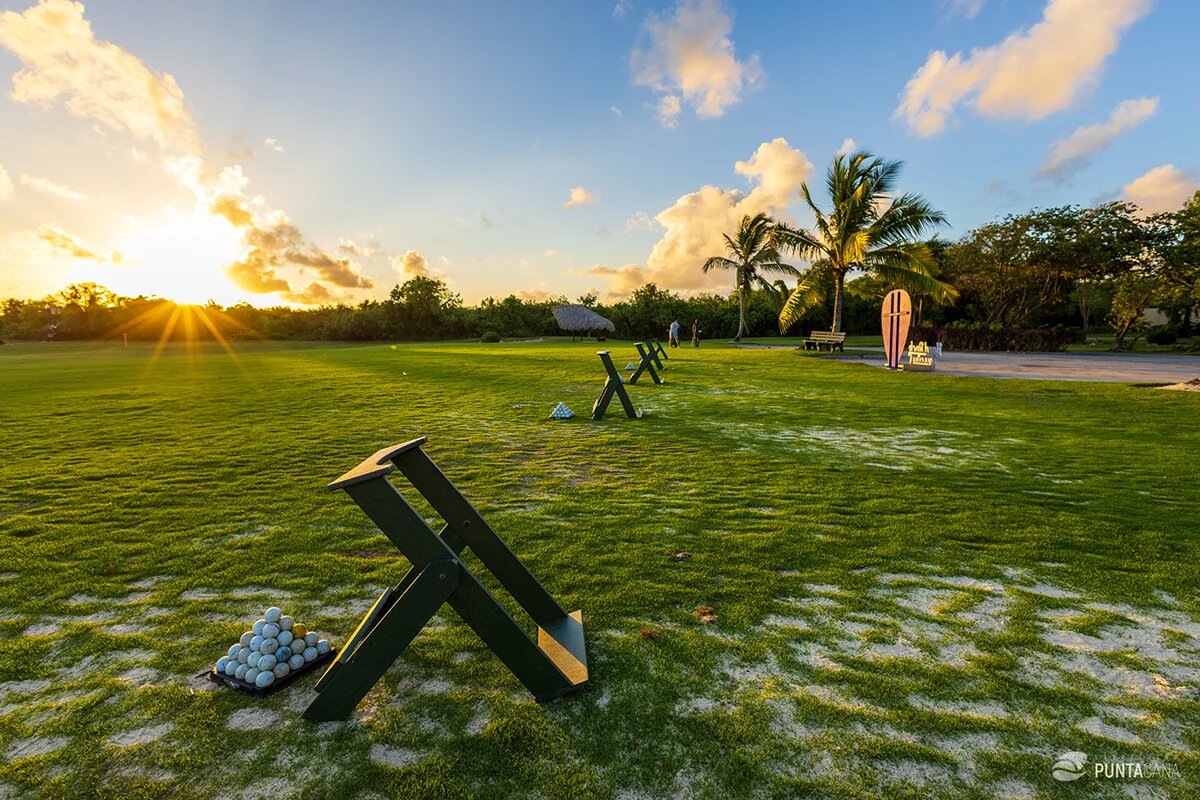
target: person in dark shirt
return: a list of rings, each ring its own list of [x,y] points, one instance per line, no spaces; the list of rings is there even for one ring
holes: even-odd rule
[[[692,334],[692,339],[693,347],[699,347],[700,340],[700,336],[703,330],[698,319],[693,321],[691,328]]]

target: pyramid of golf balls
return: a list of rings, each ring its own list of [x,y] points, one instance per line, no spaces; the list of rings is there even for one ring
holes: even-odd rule
[[[251,630],[243,633],[238,642],[230,647],[227,654],[216,662],[215,668],[217,672],[263,689],[331,650],[330,643],[283,613],[278,607],[271,607],[253,625]]]

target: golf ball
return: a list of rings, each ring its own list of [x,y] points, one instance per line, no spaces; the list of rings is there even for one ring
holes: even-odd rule
[[[257,667],[258,662],[261,657],[261,653],[257,651],[251,651],[245,663],[252,668]]]
[[[307,627],[300,623],[294,623],[290,630],[295,639],[304,639],[308,631]]]
[[[290,671],[290,665],[286,662],[280,662],[275,665],[272,671],[277,680],[286,676]]]
[[[317,642],[316,648],[319,655],[322,655],[329,652],[331,648],[331,643],[327,640],[322,639]]]
[[[269,654],[265,654],[261,656],[256,667],[263,671],[269,671],[273,669],[277,662],[276,656]]]
[[[254,684],[257,677],[261,670],[254,667],[250,667],[247,671],[244,677],[244,680],[249,683]]]
[[[277,623],[280,619],[282,615],[282,611],[277,607],[271,607],[264,613],[264,619],[269,623]]]
[[[247,662],[250,651],[249,648],[240,648],[238,653],[235,658],[239,664],[246,664]]]
[[[278,648],[274,654],[277,660],[283,661],[288,659],[292,654],[292,650],[286,646]]]
[[[276,638],[280,632],[280,628],[276,623],[268,622],[263,628],[261,632],[265,638]]]
[[[273,683],[275,679],[275,677],[273,673],[269,671],[260,671],[256,677],[255,684],[258,688],[265,688]]]
[[[266,619],[260,619],[254,622],[252,626],[252,632],[257,635],[262,633],[263,628],[267,623]]]
[[[259,650],[262,642],[265,637],[259,635],[255,635],[249,644],[249,647],[253,650]]]
[[[278,649],[279,645],[277,639],[273,638],[267,638],[260,644],[260,652],[266,654],[273,653]]]
[[[239,680],[244,679],[246,673],[249,668],[246,664],[239,664],[235,671],[234,677]]]
[[[315,646],[318,640],[318,635],[314,632],[309,631],[304,637],[304,641],[307,646]]]
[[[294,619],[290,616],[285,615],[280,618],[278,625],[279,624],[282,630],[286,631],[291,630],[294,624]]]
[[[226,654],[231,658],[235,658],[240,650],[242,646],[239,644],[233,644],[229,649]]]
[[[226,665],[224,669],[224,674],[230,677],[234,677],[238,666],[242,666],[235,660],[230,660]]]
[[[290,667],[294,670],[299,669],[305,662],[304,656],[298,653],[291,655],[288,662]]]
[[[287,630],[281,630],[276,637],[280,645],[285,646],[290,645],[294,638],[293,634]]]
[[[317,648],[310,646],[303,651],[303,656],[306,662],[310,662],[315,661],[318,656]]]
[[[239,641],[242,646],[249,646],[252,639],[254,635],[253,632],[248,631],[243,633]]]
[[[231,659],[227,656],[219,658],[215,665],[215,668],[218,673],[224,673],[225,668]]]

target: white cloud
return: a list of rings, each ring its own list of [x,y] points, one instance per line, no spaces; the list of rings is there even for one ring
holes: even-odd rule
[[[621,108],[616,106],[610,106],[610,110],[615,116],[619,118],[623,117],[623,112]]]
[[[241,256],[225,266],[226,277],[234,284],[249,293],[276,293],[295,302],[309,302],[332,296],[325,285],[295,290],[291,281],[314,273],[323,284],[352,289],[370,289],[374,281],[358,273],[356,265],[322,251],[302,236],[283,211],[269,208],[263,198],[246,194],[247,180],[239,167],[214,168],[200,155],[205,152],[179,86],[170,75],[152,72],[140,59],[112,43],[96,39],[81,4],[63,0],[44,0],[22,12],[0,12],[0,44],[17,56],[23,66],[13,77],[12,100],[48,108],[60,102],[70,114],[157,145],[165,172],[195,195],[196,209],[230,223],[241,235]],[[41,179],[21,176],[30,186],[71,198],[77,192]]]
[[[612,14],[614,18],[624,18],[632,6],[632,3],[628,0],[618,0],[613,9]]]
[[[701,117],[721,117],[728,107],[740,101],[743,91],[756,85],[763,75],[757,54],[741,62],[736,57],[734,43],[729,37],[733,26],[732,17],[722,9],[719,0],[680,0],[669,15],[650,14],[642,27],[649,40],[648,48],[634,50],[631,56],[631,68],[635,84],[649,87],[664,96],[658,106],[660,121],[673,128],[683,100]]]
[[[86,198],[83,194],[67,186],[59,184],[44,177],[22,173],[19,178],[22,185],[59,198],[78,203]]]
[[[1151,0],[1047,0],[1042,20],[1027,30],[1019,30],[995,45],[949,56],[943,51],[934,51],[906,85],[895,115],[904,119],[913,132],[925,138],[939,133],[952,121],[958,104],[970,103],[978,113],[986,117],[1037,120],[1071,105],[1079,96],[1096,85],[1106,59],[1116,50],[1122,33],[1150,10]]]
[[[847,155],[855,151],[857,146],[855,140],[852,138],[846,138],[842,143],[836,152],[836,155]]]
[[[201,147],[181,90],[171,75],[154,73],[141,60],[112,43],[96,40],[89,22],[84,17],[84,5],[66,0],[45,0],[23,12],[8,11],[0,14],[0,44],[10,50],[24,65],[13,77],[12,100],[50,108],[60,98],[71,115],[93,120],[113,130],[129,133],[139,139],[153,139],[166,152],[177,154],[197,154]]]
[[[642,229],[647,230],[652,230],[662,227],[656,220],[644,211],[638,211],[628,217],[625,224],[626,231],[633,231]]]
[[[1158,106],[1158,98],[1142,98],[1123,101],[1114,108],[1107,122],[1078,128],[1069,136],[1055,142],[1051,147],[1044,162],[1038,170],[1041,175],[1061,181],[1085,165],[1091,156],[1109,146],[1118,136],[1132,129],[1156,113]]]
[[[549,258],[554,258],[559,255],[558,251],[551,249],[547,249],[544,253],[544,257]]]
[[[263,142],[266,146],[275,151],[280,153],[284,152],[284,148],[276,138],[268,138]]]
[[[752,187],[748,194],[707,185],[682,197],[654,218],[665,231],[653,248],[644,266],[628,264],[618,268],[598,264],[586,271],[608,280],[610,296],[623,296],[649,281],[660,286],[692,293],[704,291],[729,291],[732,277],[716,271],[705,274],[700,269],[707,257],[726,253],[722,235],[735,231],[743,216],[764,212],[777,217],[784,217],[789,206],[798,200],[801,185],[812,174],[812,165],[802,151],[792,148],[784,138],[777,138],[758,147],[748,160],[735,162],[735,171],[748,179]]]
[[[596,195],[588,191],[582,186],[572,187],[570,191],[568,200],[564,204],[564,208],[571,208],[594,203],[598,199]]]
[[[429,276],[428,260],[416,250],[409,250],[403,254],[395,256],[392,260],[393,269],[400,275],[406,277]]]
[[[0,163],[0,202],[10,201],[13,197],[15,192],[13,183],[6,169]]]
[[[1200,182],[1194,174],[1178,169],[1172,164],[1165,164],[1153,168],[1123,187],[1120,199],[1136,204],[1147,214],[1178,210],[1200,187]]]
[[[661,124],[665,127],[671,129],[677,128],[679,123],[679,117],[682,111],[682,103],[679,96],[667,94],[661,97],[656,107],[656,113]]]
[[[986,4],[986,0],[944,0],[944,3],[947,7],[949,13],[961,15],[968,19],[973,19],[980,13]]]

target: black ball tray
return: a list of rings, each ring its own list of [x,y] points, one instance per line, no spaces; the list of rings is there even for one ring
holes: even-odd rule
[[[260,688],[246,681],[225,675],[216,671],[215,665],[208,671],[207,676],[210,681],[238,690],[260,699],[284,688],[300,677],[332,660],[337,652],[336,648],[331,647],[327,653],[319,655],[314,661],[305,663],[301,668],[291,671],[281,679],[277,679],[270,685],[264,688]]]

